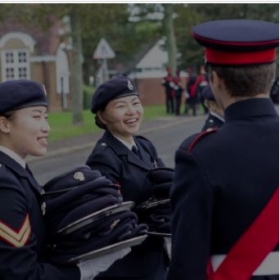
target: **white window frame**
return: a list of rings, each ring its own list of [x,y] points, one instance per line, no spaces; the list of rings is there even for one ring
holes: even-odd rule
[[[2,68],[2,81],[12,80],[21,79],[30,79],[30,53],[28,49],[7,49],[1,51],[1,58],[2,64],[1,62]],[[6,61],[6,54],[11,53],[12,53],[14,58],[13,64]],[[11,67],[14,71],[14,76],[12,79],[8,77],[7,76],[7,72],[6,70]],[[19,69],[21,68],[26,68],[26,77],[20,77],[19,74]],[[22,52],[26,54],[26,61],[22,62],[19,61],[19,54],[22,53]]]

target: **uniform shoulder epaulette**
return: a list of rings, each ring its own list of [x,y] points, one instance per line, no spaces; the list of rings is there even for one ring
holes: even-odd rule
[[[205,136],[217,131],[219,129],[215,128],[208,128],[207,130],[203,131],[195,136],[189,145],[187,149],[189,151],[191,151],[197,142]]]

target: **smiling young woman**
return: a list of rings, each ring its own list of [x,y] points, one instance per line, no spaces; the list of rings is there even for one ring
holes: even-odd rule
[[[147,139],[141,136],[136,135],[139,131],[144,111],[136,88],[132,80],[125,76],[120,76],[112,79],[99,86],[92,98],[91,112],[95,115],[96,124],[105,131],[103,135],[96,144],[86,163],[93,169],[99,170],[102,174],[121,186],[121,191],[124,201],[134,201],[137,206],[151,197],[152,191],[152,185],[147,176],[148,172],[153,169],[159,167],[164,167],[164,164],[158,156],[155,146]],[[102,280],[129,280],[161,280],[165,279],[168,263],[167,257],[164,247],[164,242],[162,237],[149,236],[144,243],[133,248],[131,252],[124,258],[118,261],[111,266],[109,270],[101,274],[96,278]]]
[[[63,279],[64,277],[75,280],[81,278],[78,267],[63,268],[54,266],[47,262],[44,255],[45,228],[43,218],[40,207],[40,198],[42,190],[34,178],[26,163],[25,159],[27,155],[40,156],[46,155],[48,143],[48,135],[50,128],[47,119],[47,103],[46,94],[43,86],[37,82],[26,80],[17,80],[0,83],[0,96],[1,100],[0,109],[0,226],[0,271],[1,279]]]
[[[26,80],[17,80],[0,83],[0,204],[0,278],[4,280],[12,279],[47,280],[60,280],[64,279],[73,280],[91,280],[101,271],[107,269],[113,262],[129,252],[128,248],[107,255],[70,265],[54,265],[46,249],[46,235],[47,231],[41,208],[43,188],[37,183],[26,163],[25,159],[27,155],[38,156],[46,155],[48,143],[48,136],[50,129],[47,119],[47,105],[46,94],[43,86],[37,82]]]

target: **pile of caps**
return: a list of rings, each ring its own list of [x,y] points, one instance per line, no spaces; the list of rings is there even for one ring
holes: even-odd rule
[[[54,178],[45,184],[44,188],[45,192],[43,196],[42,209],[46,225],[48,249],[48,254],[51,260],[56,263],[68,263],[77,262],[83,259],[98,256],[121,248],[134,246],[140,244],[146,238],[147,224],[138,224],[138,216],[130,210],[134,206],[134,202],[123,202],[120,190],[120,186],[112,183],[112,181],[101,175],[100,171],[92,170],[87,166],[81,166]]]
[[[174,169],[166,167],[161,167],[150,170],[147,176],[152,185],[153,191],[152,196],[146,201],[139,205],[134,209],[137,214],[140,222],[145,223],[149,226],[149,234],[152,235],[171,236],[170,215],[171,211],[170,206],[170,192],[173,182],[174,173]]]

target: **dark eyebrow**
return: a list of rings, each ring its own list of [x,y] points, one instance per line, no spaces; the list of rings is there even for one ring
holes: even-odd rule
[[[133,98],[132,101],[136,101],[134,100],[140,101],[139,97],[137,96]]]
[[[44,112],[43,109],[34,109],[33,108],[32,113],[40,113],[47,114],[47,111]]]

